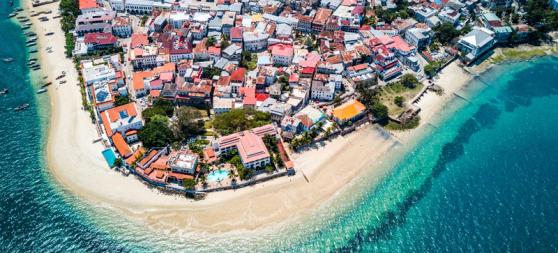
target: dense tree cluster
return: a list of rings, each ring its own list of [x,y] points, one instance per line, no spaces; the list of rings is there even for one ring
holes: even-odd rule
[[[213,122],[213,126],[216,130],[218,132],[223,135],[226,135],[264,125],[271,123],[271,118],[269,113],[262,112],[251,109],[234,109],[230,111],[219,115],[214,118]]]

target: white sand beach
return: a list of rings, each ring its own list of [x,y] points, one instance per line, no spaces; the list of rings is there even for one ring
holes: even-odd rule
[[[62,85],[54,84],[49,89],[52,109],[48,141],[48,157],[49,171],[59,184],[70,192],[89,201],[94,205],[107,206],[121,211],[132,219],[154,228],[197,230],[211,232],[237,230],[252,230],[275,224],[292,221],[309,213],[329,201],[334,201],[337,193],[347,188],[356,177],[364,175],[379,178],[386,173],[380,166],[374,166],[380,158],[387,155],[397,141],[393,138],[388,138],[374,126],[368,125],[347,136],[336,138],[325,146],[294,155],[295,164],[298,172],[296,176],[282,178],[234,191],[211,193],[204,201],[195,201],[178,196],[161,194],[158,190],[150,189],[133,176],[126,177],[108,168],[101,154],[104,147],[99,143],[91,143],[99,136],[86,111],[81,110],[81,99],[76,73],[72,61],[64,57],[64,36],[60,28],[59,20],[51,19],[47,22],[38,22],[37,17],[33,17],[40,44],[43,70],[51,80],[65,70],[67,83]],[[424,123],[435,116],[452,97],[451,92],[458,89],[467,83],[469,77],[454,63],[444,71],[436,82],[446,90],[442,97],[430,92],[418,103],[423,109],[421,113]],[[57,3],[31,9],[36,11],[50,10],[57,14]],[[44,49],[50,45],[55,52],[49,54]],[[399,138],[411,138],[409,134],[399,134]],[[55,32],[54,36],[45,36],[45,32]]]

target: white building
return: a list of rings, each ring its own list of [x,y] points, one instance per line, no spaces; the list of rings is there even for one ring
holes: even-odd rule
[[[319,81],[314,81],[312,82],[311,91],[311,99],[315,100],[324,101],[332,101],[335,95],[335,83],[331,82],[326,83]]]
[[[82,73],[84,81],[86,85],[90,85],[97,82],[108,81],[112,80],[116,78],[116,74],[114,68],[108,66],[106,63],[96,64],[92,61],[83,61],[82,64]]]
[[[133,31],[132,32],[132,27],[130,23],[128,18],[122,17],[116,17],[113,21],[112,29],[112,33],[116,36],[123,38],[126,38],[131,36]]]
[[[264,33],[252,32],[244,32],[243,35],[244,50],[251,52],[258,52],[267,49],[268,43],[268,35]]]
[[[484,53],[491,49],[494,45],[496,41],[494,38],[495,37],[494,32],[486,28],[474,27],[471,32],[470,32],[458,40],[458,46],[459,50],[465,53],[465,60],[469,62],[474,60]]]
[[[195,174],[196,169],[198,162],[198,155],[193,153],[189,151],[173,151],[169,156],[168,164],[173,172],[183,173],[193,175]]]

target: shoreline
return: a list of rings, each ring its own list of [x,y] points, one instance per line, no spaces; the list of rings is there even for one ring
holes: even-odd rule
[[[417,104],[421,109],[421,125],[415,130],[391,133],[394,137],[387,136],[374,126],[367,125],[351,134],[328,141],[327,146],[312,149],[303,153],[294,154],[293,159],[297,165],[297,174],[293,177],[284,177],[238,190],[210,193],[204,201],[196,201],[173,195],[166,195],[156,189],[151,189],[134,177],[125,177],[107,166],[101,155],[104,148],[101,143],[91,143],[99,134],[86,111],[81,110],[81,97],[73,62],[64,55],[64,36],[58,19],[51,19],[46,22],[38,22],[36,17],[32,17],[40,46],[40,58],[44,72],[51,78],[66,70],[68,83],[61,85],[53,84],[49,89],[51,112],[47,144],[47,159],[50,175],[68,192],[83,198],[91,204],[119,210],[131,219],[144,224],[151,228],[220,232],[240,230],[254,230],[295,221],[311,213],[316,209],[338,199],[339,193],[348,189],[356,179],[365,176],[380,179],[390,171],[373,163],[390,156],[389,151],[400,143],[406,145],[420,139],[421,129],[438,118],[446,105],[455,98],[453,93],[468,85],[473,78],[454,62],[441,71],[435,83],[444,88],[444,95],[440,96],[428,91]],[[36,11],[50,9],[56,14],[59,2],[32,8]],[[54,53],[48,54],[43,50],[47,46],[53,46]],[[56,33],[48,37],[44,35],[46,30]],[[307,176],[310,182],[304,180],[303,173]]]

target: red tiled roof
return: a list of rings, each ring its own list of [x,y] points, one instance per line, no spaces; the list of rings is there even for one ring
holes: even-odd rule
[[[84,41],[86,44],[107,45],[116,43],[118,39],[110,33],[86,33],[84,37]]]
[[[142,34],[134,33],[136,34],[132,34],[130,46],[132,48],[140,47],[141,46],[148,45],[149,43],[148,37],[147,34]]]
[[[246,73],[246,69],[244,68],[239,68],[232,72],[230,80],[232,82],[244,82],[245,75]]]
[[[233,39],[242,39],[242,29],[239,27],[232,27],[230,30],[230,38]]]

